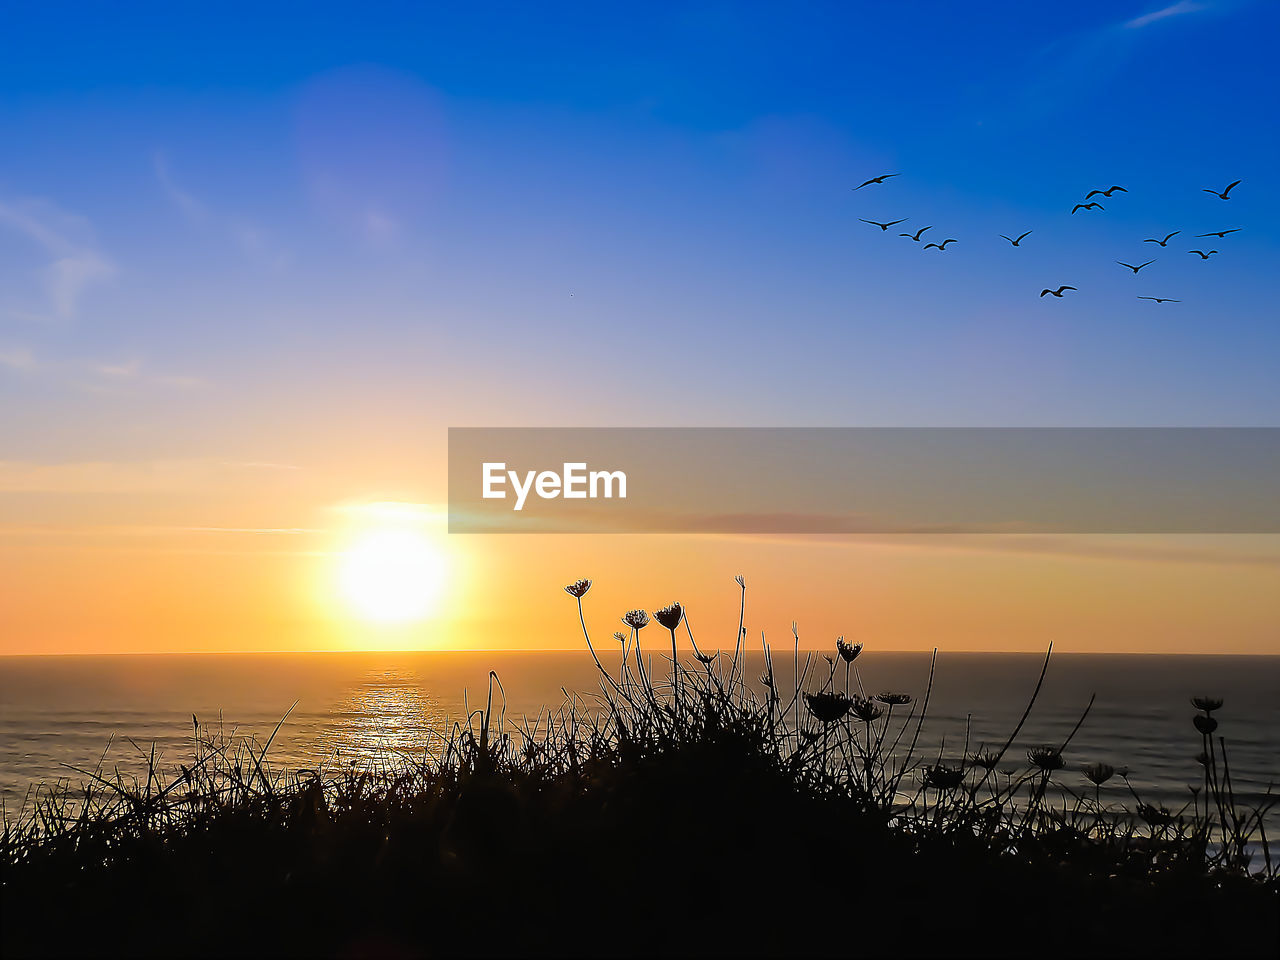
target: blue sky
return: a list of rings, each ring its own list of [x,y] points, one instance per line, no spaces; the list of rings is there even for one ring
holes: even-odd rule
[[[1076,4],[586,5],[391,6],[191,9],[30,4],[8,8],[0,53],[0,428],[9,458],[34,461],[222,456],[253,460],[322,459],[340,449],[390,466],[407,446],[421,445],[429,487],[442,480],[443,427],[452,424],[1273,424],[1280,395],[1272,270],[1277,258],[1277,76],[1270,59],[1280,11],[1262,2]],[[857,221],[900,218],[959,240],[943,255]],[[1091,187],[1128,186],[1102,213],[1068,214]],[[1210,262],[1189,255],[1193,234],[1237,227]],[[1225,204],[1200,189],[1245,180]],[[1059,302],[1036,294],[1064,282],[1081,288]],[[1137,279],[1115,263],[1160,258]],[[886,171],[902,176],[855,193],[851,186]],[[1035,231],[1016,251],[996,236]],[[1183,230],[1164,250],[1140,240]],[[1181,298],[1182,304],[1152,305],[1137,294]]]
[[[1235,0],[1094,3],[287,5],[7,4],[0,16],[0,581],[0,619],[12,650],[300,649],[391,641],[333,634],[350,626],[330,611],[335,559],[384,500],[431,524],[445,498],[447,426],[710,425],[1276,425],[1280,331],[1274,301],[1280,215],[1276,4]],[[812,641],[847,632],[910,648],[942,642],[974,648],[1199,649],[1209,635],[1234,651],[1274,650],[1275,538],[1155,542],[820,544],[704,538],[450,537],[451,598],[440,614],[461,643],[564,646],[562,584],[585,574],[599,579],[593,597],[624,609],[663,597],[736,599],[734,573],[760,583],[771,631],[803,616]],[[928,239],[957,238],[943,254],[858,221],[901,219]],[[1090,189],[1124,185],[1101,212],[1069,213]],[[1242,179],[1226,203],[1201,191]],[[1080,288],[1060,300],[1037,295],[1062,283]],[[854,192],[861,180],[891,171],[900,177]],[[1137,277],[1114,263],[1157,259]],[[1209,247],[1194,234],[1238,228]],[[998,236],[1034,231],[1016,250]],[[1141,242],[1182,230],[1166,249]]]

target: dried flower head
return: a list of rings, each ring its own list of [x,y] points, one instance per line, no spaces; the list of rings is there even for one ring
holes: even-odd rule
[[[709,666],[716,658],[718,654],[709,653],[705,653],[701,651],[695,651],[695,659],[706,666]]]
[[[820,692],[815,694],[805,694],[805,700],[812,714],[823,723],[830,723],[842,719],[849,711],[854,702],[844,694]]]
[[[1150,825],[1158,827],[1166,826],[1173,822],[1174,818],[1173,814],[1165,807],[1149,805],[1144,803],[1139,803],[1137,809],[1140,817]]]
[[[649,615],[642,609],[634,609],[623,615],[622,620],[628,626],[636,630],[643,629],[649,622]]]
[[[1218,726],[1218,721],[1207,714],[1197,714],[1193,716],[1193,722],[1197,730],[1201,733],[1206,736],[1212,735],[1216,730]]]
[[[1206,713],[1210,713],[1222,707],[1224,702],[1222,698],[1204,697],[1192,697],[1191,702],[1196,709],[1202,710]]]
[[[741,588],[745,589],[745,581],[743,575],[738,575],[734,577],[735,581]]]
[[[906,693],[883,692],[874,696],[874,699],[884,704],[891,706],[898,706],[908,704],[912,702],[912,697]]]
[[[621,632],[615,631],[613,634],[614,639],[621,643],[625,643],[628,639],[626,635]]]
[[[1042,745],[1028,749],[1027,756],[1030,763],[1043,772],[1047,773],[1061,769],[1065,766],[1061,751],[1058,747],[1050,745]]]
[[[772,688],[774,684],[773,676],[769,673],[763,673],[760,678],[760,683],[767,688]]]
[[[983,753],[970,754],[969,760],[972,764],[988,771],[993,770],[999,761],[1001,755],[997,752],[987,752]]]
[[[674,631],[680,624],[684,615],[684,611],[681,603],[673,603],[654,612],[654,617],[659,623],[670,631]]]
[[[1097,762],[1086,765],[1081,769],[1087,779],[1096,785],[1100,786],[1112,778],[1117,773],[1116,768],[1109,764],[1101,762]]]
[[[855,697],[853,702],[852,711],[856,718],[865,723],[870,723],[883,715],[884,710],[870,698]]]
[[[924,772],[924,786],[939,790],[952,790],[960,786],[963,782],[964,774],[962,769],[947,766],[939,764],[935,766],[926,766]]]
[[[846,663],[852,663],[862,651],[863,647],[863,643],[851,644],[842,636],[837,638],[836,643],[837,651],[841,659]]]
[[[565,591],[576,598],[581,598],[587,593],[593,583],[590,579],[579,579],[574,582],[564,587]]]

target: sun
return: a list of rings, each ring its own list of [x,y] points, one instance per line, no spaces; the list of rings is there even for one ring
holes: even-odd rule
[[[354,613],[366,620],[384,623],[403,623],[424,619],[434,611],[442,589],[446,571],[443,556],[429,539],[416,531],[383,529],[370,532],[359,537],[341,556],[338,579],[341,594]]]

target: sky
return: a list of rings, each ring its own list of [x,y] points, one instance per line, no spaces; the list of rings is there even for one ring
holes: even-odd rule
[[[449,536],[443,532],[448,426],[1277,426],[1280,326],[1273,302],[1280,216],[1278,86],[1271,60],[1280,9],[1265,2],[1053,4],[558,4],[233,6],[9,4],[0,39],[0,652],[35,653],[415,647],[576,647],[576,617],[560,585],[583,575],[597,580],[589,600],[607,636],[623,609],[684,600],[696,622],[736,629],[736,573],[748,578],[755,628],[783,641],[798,620],[806,645],[827,646],[838,633],[890,648],[1135,650],[1280,653],[1280,542],[1274,537],[979,537]],[[369,622],[341,598],[341,571],[355,543],[382,528],[420,532],[443,560],[427,618],[393,625]],[[1116,185],[1104,211],[1069,212],[1089,190]],[[925,239],[957,238],[942,254],[896,235],[928,225]],[[1227,203],[1203,192],[1241,179]],[[1038,292],[1063,283],[1080,288],[1058,300]],[[1116,264],[1157,259],[1137,277]],[[908,221],[884,232],[858,219]],[[1141,241],[1180,230],[1166,248]]]

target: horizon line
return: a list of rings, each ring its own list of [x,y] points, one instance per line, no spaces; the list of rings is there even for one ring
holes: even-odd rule
[[[0,659],[96,657],[246,656],[388,654],[523,654],[572,653],[586,652],[584,647],[541,647],[537,648],[426,648],[328,649],[216,650],[164,651],[102,651],[98,652],[0,653]],[[1208,652],[1115,650],[1101,651],[1055,650],[1053,656],[1231,657],[1280,657],[1280,652],[1240,652],[1222,651]],[[965,649],[945,651],[939,647],[878,649],[877,653],[1013,655],[1044,657],[1045,650]],[[827,647],[799,647],[799,652],[820,654]],[[747,654],[763,654],[762,650],[748,649]],[[715,652],[728,654],[723,649]]]

